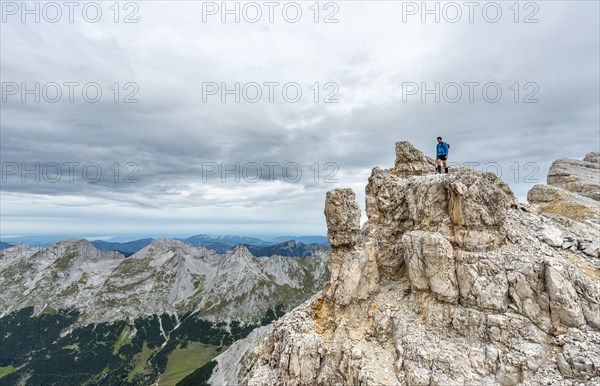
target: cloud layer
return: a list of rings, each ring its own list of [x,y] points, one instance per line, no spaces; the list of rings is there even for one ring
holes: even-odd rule
[[[409,7],[418,3],[375,1],[322,3],[318,16],[311,3],[297,3],[303,13],[297,23],[286,21],[280,11],[287,3],[279,3],[270,24],[265,4],[257,1],[264,17],[254,24],[250,7],[237,24],[232,15],[211,14],[217,2],[140,2],[116,15],[108,3],[101,3],[102,16],[96,24],[85,20],[78,7],[70,24],[65,8],[59,22],[49,23],[42,12],[39,24],[11,8],[3,10],[1,29],[1,82],[2,234],[59,233],[252,233],[297,234],[325,233],[323,209],[325,191],[337,187],[352,187],[364,207],[364,186],[373,166],[392,167],[395,141],[408,140],[427,153],[435,152],[435,137],[441,135],[452,144],[450,161],[500,173],[522,201],[536,180],[543,183],[550,163],[560,157],[582,158],[586,152],[599,150],[599,11],[597,2],[546,2],[510,10],[511,2],[498,2],[502,14],[494,24],[496,7],[480,3],[469,23],[467,7],[448,8],[447,3],[429,2],[430,10],[439,4],[439,19]],[[85,85],[92,100],[98,87],[103,95],[97,103],[86,102],[81,93]],[[221,89],[233,90],[238,82],[241,102]],[[40,102],[22,88],[34,89],[38,82]],[[56,104],[45,101],[56,96],[56,83],[63,94]],[[77,82],[71,104],[67,82]],[[122,23],[129,14],[138,19],[137,23]],[[458,8],[463,14],[457,23],[452,22]],[[298,103],[291,102],[299,88],[302,94]],[[294,17],[295,6],[288,6],[288,18]],[[250,103],[261,90],[260,102]],[[323,23],[327,16],[339,22]],[[138,103],[123,103],[128,96]],[[240,13],[248,3],[239,3]],[[528,17],[538,23],[523,23]],[[34,171],[22,176],[24,168]],[[268,97],[272,86],[273,103]]]

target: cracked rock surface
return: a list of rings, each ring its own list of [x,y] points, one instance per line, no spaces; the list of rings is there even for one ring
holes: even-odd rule
[[[397,160],[393,169],[374,168],[365,190],[368,221],[360,227],[360,210],[350,189],[334,189],[327,194],[325,212],[332,249],[329,262],[331,280],[319,293],[278,321],[255,350],[255,364],[242,382],[246,385],[440,385],[600,385],[600,268],[598,252],[600,224],[592,209],[583,216],[568,216],[568,212],[544,212],[545,205],[552,202],[552,196],[530,204],[519,204],[508,185],[492,174],[462,170],[446,175],[434,175],[431,160],[407,142],[396,143]],[[577,193],[577,185],[551,186],[581,199],[580,205],[596,203],[587,184],[583,189],[584,196]],[[593,154],[581,162],[600,162]]]

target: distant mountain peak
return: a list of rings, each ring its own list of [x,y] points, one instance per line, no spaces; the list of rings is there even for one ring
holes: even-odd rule
[[[233,248],[233,250],[229,253],[231,257],[238,258],[245,260],[255,259],[254,258],[254,256],[247,247],[247,246],[243,244],[240,244]]]
[[[149,245],[149,247],[151,247],[155,249],[179,247],[185,247],[190,245],[180,240],[163,237],[160,237],[153,240]]]

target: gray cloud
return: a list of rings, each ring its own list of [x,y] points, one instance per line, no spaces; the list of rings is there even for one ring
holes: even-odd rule
[[[373,166],[392,167],[395,141],[407,139],[429,154],[434,152],[435,137],[442,134],[451,144],[451,162],[478,162],[477,170],[499,164],[502,175],[522,201],[535,180],[543,183],[551,161],[565,157],[582,158],[586,152],[600,150],[598,2],[539,2],[538,24],[514,23],[507,3],[502,3],[504,13],[500,23],[487,23],[479,17],[472,23],[422,23],[415,18],[402,24],[402,2],[339,2],[338,24],[313,23],[308,5],[300,23],[239,23],[202,22],[200,3],[139,2],[139,24],[112,23],[110,12],[98,23],[22,23],[13,18],[1,24],[1,82],[58,82],[99,83],[104,94],[99,103],[88,103],[77,97],[75,103],[21,103],[17,95],[2,103],[1,132],[2,163],[98,163],[104,178],[92,184],[82,180],[22,184],[18,176],[6,176],[2,186],[2,233],[97,232],[121,232],[324,233],[323,205],[325,192],[335,187],[353,187],[363,208],[365,182]],[[221,103],[217,96],[202,102],[202,83],[268,82],[298,82],[304,93],[300,103],[286,103],[278,93],[275,102]],[[304,171],[298,183],[287,182],[278,168],[272,182],[265,177],[254,184],[244,181],[223,183],[215,176],[203,182],[203,163],[245,164],[253,162],[299,163]],[[455,82],[499,83],[504,94],[498,103],[487,103],[479,93],[471,104],[466,95],[457,103],[421,101],[418,94],[403,102],[403,84],[424,82],[430,87]],[[319,81],[321,101],[328,93],[322,86],[329,81],[339,85],[336,104],[314,103],[311,85]],[[139,85],[138,103],[122,103],[127,81]],[[521,103],[529,91],[522,88],[529,81],[539,86],[538,103]],[[128,161],[137,164],[136,183],[124,183]],[[323,169],[328,161],[337,164],[336,184],[322,181],[333,169]],[[118,103],[114,103],[111,87],[117,81],[121,87]],[[519,104],[514,102],[511,85],[520,84]],[[117,162],[121,169],[116,182],[112,166]],[[318,183],[310,165],[319,167]]]

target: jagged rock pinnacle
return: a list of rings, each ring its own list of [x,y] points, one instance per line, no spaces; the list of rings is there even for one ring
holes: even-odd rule
[[[355,193],[350,189],[335,189],[327,193],[324,213],[326,217],[329,243],[333,247],[350,246],[354,246],[358,240],[360,228],[360,209],[358,205],[355,201]]]
[[[398,176],[405,177],[420,175],[429,174],[434,170],[435,162],[433,159],[425,156],[422,152],[417,149],[408,141],[396,142],[396,155],[395,166],[392,173]]]
[[[600,384],[600,264],[596,223],[575,220],[559,215],[545,215],[535,206],[519,204],[507,184],[492,174],[461,170],[444,176],[433,175],[433,161],[407,142],[397,142],[395,168],[388,170],[374,168],[366,189],[366,209],[368,221],[359,229],[360,212],[351,189],[336,189],[327,194],[325,208],[331,251],[329,263],[331,281],[314,298],[279,320],[256,351],[256,363],[244,381],[248,385],[468,385],[531,385]]]

